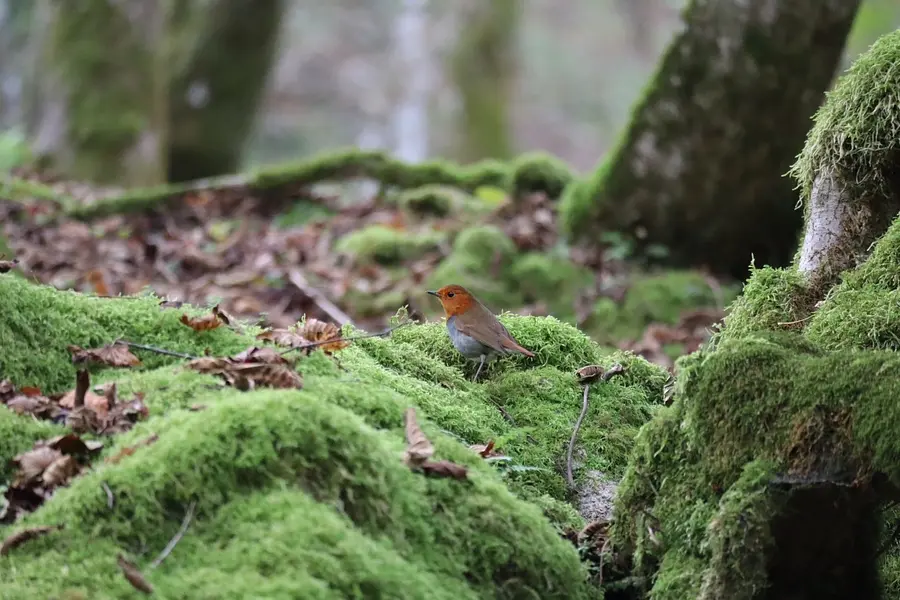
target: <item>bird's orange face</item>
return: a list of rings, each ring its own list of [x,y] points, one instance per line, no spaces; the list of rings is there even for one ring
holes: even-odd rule
[[[471,307],[475,302],[474,298],[464,287],[457,285],[447,285],[435,291],[428,291],[428,293],[435,296],[440,300],[445,312],[447,318],[463,313]]]

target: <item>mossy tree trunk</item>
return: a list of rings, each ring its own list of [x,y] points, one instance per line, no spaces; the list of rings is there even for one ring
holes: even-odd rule
[[[467,162],[486,158],[507,159],[513,154],[513,145],[509,109],[513,93],[516,65],[515,60],[518,25],[521,17],[522,3],[518,0],[494,0],[490,2],[475,2],[469,7],[460,29],[461,33],[452,58],[451,73],[462,103],[458,158]]]
[[[669,249],[669,262],[680,265],[706,264],[716,272],[744,275],[753,254],[757,263],[786,264],[794,251],[802,222],[791,180],[783,176],[802,146],[809,122],[832,79],[861,0],[750,0],[693,0],[684,13],[685,30],[673,40],[647,93],[636,108],[617,150],[607,157],[592,178],[569,190],[563,208],[564,223],[575,237],[595,237],[598,231],[613,230],[632,234],[643,244],[661,244]]]
[[[72,176],[96,182],[135,185],[155,184],[165,180],[164,151],[167,131],[166,82],[162,44],[165,31],[167,3],[156,0],[124,0],[117,2],[96,0],[89,2],[40,2],[39,15],[47,22],[38,67],[39,75],[31,120],[34,128],[35,150],[60,170]]]
[[[173,19],[173,26],[180,28],[173,32],[173,49],[193,45],[185,60],[175,66],[169,94],[171,121],[168,155],[168,176],[171,181],[184,181],[232,172],[238,168],[246,138],[251,130],[275,55],[280,27],[286,4],[284,0],[213,0],[205,7],[199,7],[191,0],[179,0],[175,9],[177,13],[194,16],[179,26],[179,19]]]

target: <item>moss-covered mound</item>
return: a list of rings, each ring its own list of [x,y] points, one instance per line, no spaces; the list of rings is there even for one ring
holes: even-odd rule
[[[616,544],[631,551],[636,573],[647,576],[652,598],[758,598],[766,588],[797,591],[800,597],[842,597],[875,587],[876,508],[879,497],[873,490],[871,475],[879,472],[894,484],[900,484],[897,460],[900,444],[894,433],[900,425],[900,413],[895,400],[900,390],[900,356],[890,352],[823,353],[794,333],[763,333],[722,341],[714,351],[703,351],[682,360],[675,402],[641,431],[617,500]],[[801,561],[814,547],[817,561]]]
[[[0,528],[0,538],[28,525],[65,524],[65,529],[21,546],[0,559],[3,598],[66,597],[133,597],[135,593],[115,565],[118,551],[132,557],[162,597],[219,598],[225,589],[230,597],[377,598],[594,598],[574,547],[560,537],[550,518],[575,520],[563,481],[565,446],[582,401],[573,370],[590,362],[624,362],[627,375],[592,387],[590,411],[579,436],[578,479],[589,468],[620,476],[637,429],[652,415],[666,374],[643,360],[624,355],[602,358],[600,349],[578,331],[554,320],[503,316],[512,333],[538,355],[532,360],[511,357],[494,363],[477,385],[470,382],[471,368],[453,350],[441,324],[402,327],[389,339],[358,340],[338,354],[339,364],[319,351],[299,362],[305,389],[240,391],[221,387],[215,378],[185,370],[178,359],[136,350],[145,366],[134,370],[95,370],[93,381],[116,380],[121,397],[142,391],[151,414],[132,431],[108,442],[102,456],[111,456],[155,432],[159,441],[114,464],[96,457],[92,468],[21,523]],[[252,329],[241,335],[223,327],[199,334],[178,321],[182,310],[162,309],[155,298],[99,299],[43,288],[9,276],[0,278],[0,372],[18,385],[39,385],[47,394],[71,388],[75,373],[65,346],[94,347],[120,338],[191,354],[230,355],[255,343]],[[436,447],[436,457],[468,465],[468,481],[424,477],[403,465],[403,412],[415,405],[423,428]],[[0,408],[0,462],[61,430]],[[149,563],[174,536],[192,500],[197,509],[188,531],[165,562],[154,570]],[[489,441],[512,460],[498,469],[463,445]],[[503,417],[495,404],[502,405],[515,424]],[[110,510],[105,485],[115,497]]]

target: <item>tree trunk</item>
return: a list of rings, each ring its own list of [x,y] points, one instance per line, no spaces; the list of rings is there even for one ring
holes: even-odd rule
[[[209,8],[201,8],[202,18],[193,19],[193,24],[181,26],[174,43],[182,49],[194,40],[198,40],[188,58],[173,75],[170,90],[171,131],[168,154],[168,174],[170,181],[186,181],[235,171],[239,166],[245,141],[251,131],[275,54],[282,17],[285,11],[285,0],[213,0]],[[191,0],[181,0],[176,6],[178,11],[187,14],[198,9]]]
[[[461,28],[461,33],[452,61],[452,76],[460,95],[462,116],[459,150],[460,159],[465,162],[475,161],[486,158],[508,159],[513,153],[509,107],[513,90],[517,32],[522,10],[520,0],[494,0],[490,2],[478,1],[471,6]]]
[[[133,185],[155,184],[166,180],[163,153],[166,141],[166,79],[163,53],[156,50],[162,45],[166,19],[166,3],[161,0],[122,0],[117,2],[96,0],[89,2],[41,2],[38,7],[45,34],[42,45],[31,121],[34,127],[35,150],[57,168],[71,176],[99,183]]]
[[[802,220],[792,183],[785,175],[802,146],[810,121],[833,77],[860,0],[693,0],[685,12],[685,30],[673,40],[644,99],[638,104],[617,151],[605,159],[594,176],[569,190],[561,211],[566,228],[576,237],[596,237],[597,231],[612,230],[633,234],[644,248],[651,243],[666,246],[671,265],[706,265],[716,272],[743,276],[753,255],[757,264],[787,265],[796,246]]]

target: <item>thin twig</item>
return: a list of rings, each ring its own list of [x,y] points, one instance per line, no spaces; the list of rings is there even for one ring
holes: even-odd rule
[[[588,401],[590,384],[585,384],[583,390],[583,404],[581,412],[575,424],[574,429],[569,441],[567,452],[567,482],[571,488],[575,488],[573,473],[573,468],[572,464],[573,452],[575,441],[583,420],[586,414],[589,405]]]
[[[110,510],[114,508],[115,498],[113,492],[105,481],[101,482],[102,487],[105,492],[107,496],[107,505]]]
[[[170,541],[160,554],[151,564],[151,568],[157,568],[161,563],[172,551],[187,531],[193,516],[196,505],[196,501],[191,501],[183,521],[180,528],[174,537]]]
[[[413,321],[406,321],[395,326],[389,328],[380,332],[344,338],[332,338],[304,344],[292,347],[280,353],[282,355],[298,350],[302,350],[341,341],[352,341],[369,338],[379,337],[383,337],[398,329],[413,323]]]
[[[572,435],[570,438],[567,451],[567,481],[570,488],[575,488],[573,473],[573,455],[574,445],[583,420],[586,415],[589,404],[588,400],[589,396],[590,384],[589,380],[586,380],[584,386],[582,410],[575,424]],[[613,377],[624,373],[625,369],[622,365],[617,363],[605,372],[599,378],[601,382],[607,382]]]
[[[119,339],[116,343],[121,343],[131,347],[148,351],[154,352],[159,354],[192,360],[199,358],[189,354],[168,350],[161,348],[140,344]]]
[[[787,326],[792,325],[799,324],[808,320],[814,316],[814,313],[801,319],[785,322],[777,322],[777,326]]]
[[[352,318],[329,299],[319,290],[310,284],[301,272],[295,269],[288,271],[288,280],[293,285],[303,294],[340,326],[347,324],[352,324]]]

